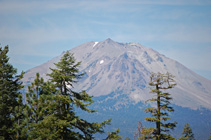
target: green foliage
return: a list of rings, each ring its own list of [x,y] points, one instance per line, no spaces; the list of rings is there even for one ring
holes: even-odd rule
[[[85,91],[77,92],[73,91],[73,84],[77,82],[84,74],[79,73],[78,67],[80,66],[80,62],[76,63],[72,53],[71,55],[67,52],[56,65],[56,69],[51,69],[52,73],[49,74],[50,80],[46,82],[37,74],[34,82],[28,87],[27,100],[27,125],[29,137],[31,139],[63,139],[94,139],[93,134],[98,133],[104,133],[104,129],[105,125],[110,124],[111,119],[105,121],[100,123],[95,122],[91,123],[83,119],[76,115],[75,108],[78,108],[82,110],[90,113],[94,113],[95,111],[88,108],[89,105],[93,103],[92,97],[88,95]]]
[[[150,81],[149,85],[151,86],[151,91],[154,95],[155,93],[155,98],[149,99],[148,101],[154,102],[156,103],[156,107],[153,107],[145,109],[145,112],[150,113],[151,113],[152,117],[153,118],[145,118],[146,121],[152,122],[156,124],[156,129],[154,129],[153,136],[152,138],[156,138],[157,140],[164,139],[174,139],[169,134],[168,132],[175,127],[176,127],[176,122],[170,123],[169,122],[170,118],[167,116],[169,115],[168,112],[173,112],[174,110],[170,105],[170,100],[172,100],[172,97],[170,97],[170,94],[165,91],[168,89],[169,89],[173,88],[176,84],[174,80],[173,79],[174,77],[169,73],[164,74],[158,73],[157,74],[153,73],[152,74],[150,77]],[[148,131],[149,131],[149,129],[145,129]],[[164,122],[169,121],[166,123]]]
[[[9,140],[10,139],[20,139],[21,134],[20,133],[22,115],[21,111],[18,115],[17,113],[21,108],[22,106],[20,89],[22,88],[22,84],[20,81],[23,75],[23,72],[21,75],[17,75],[17,70],[10,64],[9,63],[9,58],[7,54],[9,50],[8,46],[5,46],[4,49],[0,46],[0,125],[0,138]]]
[[[76,93],[72,93],[71,88],[73,87],[73,83],[77,83],[77,79],[81,79],[84,74],[85,73],[79,74],[79,70],[78,67],[80,66],[81,62],[74,62],[76,61],[73,55],[67,52],[64,55],[61,59],[56,65],[56,69],[52,69],[51,67],[52,73],[47,75],[51,76],[50,77],[50,81],[53,82],[60,91],[60,94],[64,95],[68,95],[78,96],[76,95],[73,94],[78,94]]]
[[[183,130],[182,135],[183,136],[178,139],[180,140],[195,140],[194,135],[191,128],[190,127],[188,123],[186,123]]]
[[[98,133],[96,132],[102,133],[104,132],[103,128],[107,124],[109,124],[111,120],[107,120],[101,123],[92,123],[85,121],[87,120],[82,119],[78,116],[76,116],[74,108],[77,107],[84,111],[91,113],[95,112],[94,110],[90,110],[87,106],[93,103],[92,97],[88,95],[85,91],[78,92],[72,91],[73,85],[77,80],[81,78],[84,74],[79,73],[78,67],[80,66],[80,62],[76,63],[73,54],[67,52],[56,65],[56,69],[51,69],[52,73],[49,74],[50,78],[50,82],[54,84],[56,88],[56,92],[52,97],[51,101],[49,104],[49,115],[44,118],[44,123],[50,121],[50,128],[56,132],[57,139],[94,139],[93,134]]]
[[[104,127],[111,123],[111,118],[100,123],[94,122],[89,122],[76,115],[76,108],[91,113],[97,112],[88,108],[93,102],[92,97],[88,95],[85,91],[77,92],[73,91],[73,84],[85,74],[83,73],[79,73],[80,62],[76,63],[73,54],[65,53],[60,62],[56,64],[56,69],[51,69],[52,73],[49,74],[50,80],[46,82],[40,76],[38,72],[34,81],[28,88],[28,92],[26,94],[26,104],[23,106],[22,95],[19,90],[23,88],[21,81],[19,80],[23,77],[23,73],[16,76],[17,70],[13,68],[13,66],[8,63],[9,59],[7,56],[8,50],[8,45],[4,49],[0,48],[0,125],[0,139],[6,140],[15,139],[20,140],[31,139],[35,139],[39,140],[44,139],[50,140],[52,139],[65,140],[69,139],[74,140],[79,140],[84,139],[89,140],[94,138],[94,133],[104,133]],[[122,138],[118,135],[119,131],[119,128],[118,130],[109,134],[108,139],[117,139]]]
[[[39,130],[39,126],[42,121],[43,121],[44,117],[48,115],[48,105],[51,98],[51,94],[55,92],[55,86],[48,82],[44,82],[43,78],[40,78],[40,76],[38,72],[34,81],[29,87],[28,85],[28,91],[26,94],[26,102],[27,104],[25,110],[26,108],[26,118],[25,116],[28,135],[28,138],[33,139],[34,139],[40,136]]]
[[[25,116],[26,112],[25,107],[27,106],[23,105],[22,100],[22,95],[19,95],[18,98],[18,102],[17,107],[16,105],[14,112],[15,110],[14,117],[13,115],[12,119],[15,119],[15,123],[13,125],[13,131],[17,133],[16,134],[15,138],[19,140],[20,138],[20,140],[24,140],[27,139],[27,129],[25,128],[26,124],[26,120],[25,122],[26,114]]]
[[[153,128],[147,128],[143,126],[141,121],[139,121],[138,124],[137,131],[135,131],[134,138],[134,140],[137,136],[138,139],[148,140],[146,139],[152,139],[153,137],[153,132],[156,130]]]
[[[118,129],[114,132],[108,132],[108,135],[106,139],[104,140],[122,140],[122,137],[118,134],[120,130]]]

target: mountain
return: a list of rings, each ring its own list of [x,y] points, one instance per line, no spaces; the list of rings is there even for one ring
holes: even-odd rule
[[[177,86],[169,91],[173,98],[172,103],[177,110],[175,111],[176,115],[172,116],[175,120],[180,120],[179,128],[175,134],[175,135],[180,134],[184,123],[189,122],[196,125],[197,129],[193,128],[198,136],[206,132],[209,136],[209,130],[211,127],[211,118],[210,120],[211,112],[211,81],[198,75],[178,62],[167,57],[150,48],[142,46],[141,44],[135,43],[119,43],[107,38],[105,41],[97,42],[92,41],[83,44],[68,51],[75,54],[74,55],[77,61],[82,61],[80,68],[82,72],[86,72],[86,74],[74,87],[75,90],[86,90],[87,93],[94,96],[95,102],[92,107],[100,112],[96,115],[82,114],[82,116],[86,116],[92,120],[99,120],[103,118],[113,118],[113,125],[111,129],[118,127],[127,135],[124,136],[132,136],[137,126],[137,120],[143,120],[146,115],[142,109],[150,105],[143,102],[152,97],[148,86],[150,74],[153,72],[159,72],[164,73],[168,72],[175,76],[175,79]],[[24,84],[26,85],[33,81],[36,73],[39,72],[44,79],[48,79],[46,74],[51,72],[49,67],[54,68],[54,63],[57,63],[64,53],[61,54],[61,55],[41,65],[27,71],[23,79]]]
[[[107,40],[99,42],[88,42],[81,45],[69,51],[74,54],[77,61],[82,61],[80,70],[86,73],[85,77],[76,85],[75,84],[75,89],[86,90],[90,95],[97,96],[107,95],[113,92],[117,93],[121,91],[128,96],[130,100],[132,100],[136,103],[140,101],[145,101],[151,97],[148,86],[149,78],[151,72],[159,72],[164,73],[169,72],[176,77],[175,78],[177,85],[174,89],[171,90],[172,95],[174,104],[184,107],[188,107],[193,109],[197,109],[203,107],[211,109],[211,81],[204,78],[198,75],[187,68],[178,62],[167,57],[149,48],[143,46],[137,43],[118,43],[108,38]],[[23,80],[25,84],[30,83],[34,78],[36,73],[39,72],[41,76],[47,78],[46,74],[51,72],[49,67],[54,67],[54,63],[58,62],[61,57],[64,53],[59,56],[45,63],[26,72]]]

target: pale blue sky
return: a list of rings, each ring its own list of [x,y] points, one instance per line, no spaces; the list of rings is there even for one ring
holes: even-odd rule
[[[29,69],[45,62],[56,56],[60,55],[61,53],[85,42],[92,41],[101,41],[110,38],[118,42],[137,42],[143,45],[154,49],[165,55],[178,61],[195,72],[211,80],[211,0],[58,0],[17,0],[0,0],[0,40],[1,46],[10,45],[10,62],[20,71]]]

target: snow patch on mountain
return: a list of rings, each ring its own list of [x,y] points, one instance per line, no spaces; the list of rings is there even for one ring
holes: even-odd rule
[[[103,64],[104,62],[104,60],[102,60],[101,59],[100,64]]]
[[[100,42],[94,42],[93,49],[98,43]]]

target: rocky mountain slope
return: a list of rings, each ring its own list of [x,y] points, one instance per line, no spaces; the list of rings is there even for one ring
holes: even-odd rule
[[[188,107],[192,109],[198,109],[203,107],[211,110],[211,81],[198,75],[178,62],[163,55],[152,49],[143,46],[137,43],[119,43],[109,39],[99,42],[88,42],[81,45],[70,50],[69,51],[74,54],[77,61],[82,61],[80,69],[87,74],[83,77],[78,84],[74,85],[75,90],[86,90],[91,95],[98,97],[104,95],[114,94],[113,98],[117,98],[124,95],[125,100],[114,103],[115,109],[119,109],[122,105],[131,104],[135,104],[141,101],[145,101],[150,98],[148,82],[149,82],[149,77],[151,72],[159,72],[164,73],[169,72],[176,77],[175,78],[177,85],[174,89],[171,89],[170,93],[172,94],[173,100],[173,104],[184,107]],[[49,61],[26,72],[23,81],[26,85],[33,81],[36,73],[39,72],[41,76],[47,79],[46,74],[51,72],[49,67],[54,68],[54,63],[58,62],[63,54]]]

